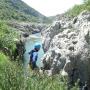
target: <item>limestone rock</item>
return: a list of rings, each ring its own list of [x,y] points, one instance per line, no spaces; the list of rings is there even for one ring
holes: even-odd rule
[[[63,70],[63,71],[67,73],[70,79],[73,77],[75,82],[79,77],[80,81],[85,83],[86,80],[90,85],[90,12],[84,11],[76,18],[70,23],[72,27],[65,27],[61,24],[63,23],[61,21],[60,24],[57,24],[53,26],[53,25],[43,32],[43,34],[42,34],[44,38],[43,45],[44,51],[46,52],[43,58],[42,58],[44,69],[49,70],[51,70],[52,74],[54,74],[58,73]],[[59,26],[60,25],[60,28]]]
[[[54,22],[53,25],[48,28],[44,31],[42,32],[43,40],[43,48],[45,52],[49,49],[49,46],[51,41],[54,36],[60,32],[61,25],[60,22]]]

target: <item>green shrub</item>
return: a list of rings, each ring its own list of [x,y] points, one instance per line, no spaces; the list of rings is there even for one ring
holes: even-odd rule
[[[71,9],[67,11],[66,15],[68,15],[68,16],[73,18],[74,17],[80,14],[80,11],[81,13],[84,9],[85,11],[85,5],[84,4],[82,5],[76,5]]]
[[[65,14],[66,15],[73,18],[74,17],[78,15],[83,11],[86,10],[90,11],[90,0],[83,0],[83,4],[79,5],[76,5],[72,8],[68,10]]]
[[[0,52],[0,90],[67,90],[67,78],[63,77],[60,75],[56,75],[52,76],[42,75],[37,73],[37,75],[35,72],[31,71],[29,73],[29,69],[25,69],[21,66],[23,65],[18,65],[17,62],[12,62],[8,59],[10,58],[4,55],[4,54]],[[76,86],[71,89],[73,90],[78,90],[78,86],[76,84]],[[27,72],[28,70],[28,74]]]
[[[23,71],[19,66],[16,66],[18,65],[14,62],[9,61],[9,58],[7,57],[2,53],[0,53],[0,90],[23,90],[24,83],[22,82],[24,82]]]
[[[4,47],[8,48],[11,52],[14,50],[15,46],[14,38],[18,37],[18,34],[11,28],[7,25],[8,24],[2,21],[0,21],[0,48],[6,48]]]

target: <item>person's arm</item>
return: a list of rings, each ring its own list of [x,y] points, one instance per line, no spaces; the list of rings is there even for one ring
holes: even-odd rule
[[[29,55],[33,52],[31,51],[27,53],[29,54]]]
[[[36,52],[33,53],[33,59],[32,57],[33,60],[31,61],[36,62],[38,57],[38,53]]]

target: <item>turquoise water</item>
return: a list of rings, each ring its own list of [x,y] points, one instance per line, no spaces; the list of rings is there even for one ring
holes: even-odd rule
[[[29,40],[26,41],[25,45],[26,51],[24,55],[24,65],[27,66],[28,66],[29,60],[30,57],[28,53],[34,48],[35,43],[40,43],[41,45],[42,46],[42,39],[40,38],[41,36],[41,34],[39,33],[32,35]],[[40,67],[42,66],[41,58],[43,57],[44,53],[42,48],[41,46],[41,48],[38,53],[38,55],[37,66]]]

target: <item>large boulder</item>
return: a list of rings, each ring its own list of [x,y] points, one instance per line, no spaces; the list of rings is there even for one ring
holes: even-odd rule
[[[43,65],[44,69],[47,69],[52,71],[52,74],[54,74],[58,73],[62,70],[68,74],[70,81],[73,79],[75,82],[78,78],[83,83],[88,82],[88,83],[90,87],[90,24],[89,20],[90,16],[90,12],[87,12],[85,11],[81,13],[76,19],[76,22],[75,20],[73,24],[72,22],[72,28],[63,28],[65,29],[61,32],[62,29],[60,29],[64,27],[62,25],[61,28],[55,29],[56,28],[51,28],[51,27],[46,30],[45,32],[44,45],[43,43],[44,50],[46,50],[47,51],[43,58],[42,57]]]
[[[50,43],[53,37],[59,33],[60,31],[61,26],[60,22],[54,22],[53,25],[46,29],[47,30],[42,31],[43,41],[43,47],[45,53],[49,48]]]
[[[60,70],[63,69],[64,66],[66,62],[66,59],[63,53],[63,51],[59,50],[61,49],[55,48],[53,49],[52,49],[46,53],[42,59],[43,59],[43,65],[44,63],[43,68],[46,70],[51,70],[52,74],[56,74],[59,73]]]
[[[50,45],[49,49],[45,55],[44,55],[43,59],[44,63],[43,61],[44,67],[44,69],[46,65],[46,68],[48,64],[49,69],[52,69],[52,73],[55,74],[55,73],[59,73],[61,69],[62,70],[63,69],[65,64],[67,63],[65,62],[70,62],[69,57],[69,55],[73,54],[74,48],[75,50],[75,45],[78,41],[77,37],[77,33],[74,32],[76,31],[70,32],[72,30],[68,29],[64,31],[63,32],[58,34],[57,36],[56,34],[50,43]]]

